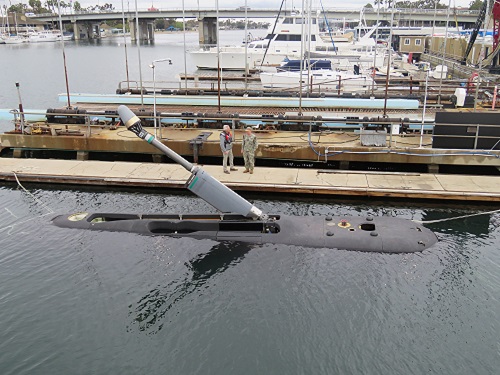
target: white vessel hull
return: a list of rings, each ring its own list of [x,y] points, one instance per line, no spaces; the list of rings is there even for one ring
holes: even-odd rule
[[[258,53],[252,51],[247,53],[246,58],[247,64],[245,64],[245,53],[244,48],[236,47],[221,49],[219,60],[216,49],[193,51],[191,54],[193,60],[198,69],[218,69],[219,63],[222,70],[245,70],[247,65],[249,69],[259,68],[261,65],[266,66],[279,66],[280,64],[287,56],[286,54],[266,54],[265,60],[263,63],[264,52]]]
[[[58,34],[53,33],[49,31],[44,31],[40,32],[32,33],[28,38],[30,43],[50,42],[54,42],[58,40]]]
[[[4,40],[5,44],[21,44],[27,41],[24,38],[20,37],[9,37],[5,39]]]
[[[307,71],[302,72],[302,91],[312,90],[313,91],[339,91],[347,93],[365,92],[377,87],[371,77],[364,75],[358,75],[337,71],[325,71],[312,71],[310,78]],[[300,72],[281,72],[277,73],[260,73],[261,82],[264,88],[298,90],[300,89]]]

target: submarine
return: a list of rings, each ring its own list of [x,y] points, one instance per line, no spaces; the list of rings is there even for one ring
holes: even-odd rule
[[[185,187],[218,210],[220,214],[134,214],[81,212],[57,216],[52,219],[53,224],[59,227],[85,230],[134,233],[151,236],[188,237],[196,239],[210,239],[216,241],[230,241],[255,244],[274,244],[293,245],[314,248],[326,248],[366,252],[393,253],[407,253],[420,252],[429,248],[436,244],[438,240],[434,232],[420,224],[409,220],[395,217],[373,216],[341,216],[337,215],[315,216],[298,216],[271,214],[265,213],[199,167],[194,165],[159,141],[142,127],[140,119],[126,106],[121,105],[118,109],[118,114],[128,130],[158,149],[171,159],[189,171],[191,175],[186,182]]]

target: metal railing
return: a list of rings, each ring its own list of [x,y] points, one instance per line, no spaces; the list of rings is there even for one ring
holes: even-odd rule
[[[233,129],[246,127],[245,122],[252,121],[264,124],[274,123],[289,124],[295,123],[304,125],[310,131],[305,131],[309,136],[327,133],[333,133],[347,124],[351,124],[350,128],[356,135],[356,129],[361,130],[368,126],[384,131],[380,135],[389,139],[389,146],[379,147],[380,151],[361,152],[364,153],[403,152],[408,155],[423,156],[418,149],[423,149],[416,143],[405,143],[401,148],[396,145],[404,139],[414,139],[423,140],[431,131],[432,135],[431,141],[436,138],[460,139],[473,140],[474,147],[470,149],[459,150],[453,149],[439,149],[441,156],[472,155],[480,155],[500,158],[500,136],[486,136],[480,135],[480,128],[498,128],[498,125],[439,123],[439,127],[467,127],[466,134],[456,135],[436,134],[428,128],[434,129],[435,124],[431,122],[419,123],[408,119],[350,118],[343,119],[318,116],[306,116],[257,115],[206,113],[201,114],[187,113],[163,113],[159,112],[155,114],[145,114],[137,113],[138,117],[151,124],[154,119],[158,119],[159,129],[174,126],[171,122],[167,127],[162,124],[162,120],[176,120],[179,125],[186,126],[199,120],[206,121],[211,121],[220,127],[223,122],[231,124]],[[41,114],[28,111],[21,113],[17,110],[13,110],[15,129],[17,133],[35,136],[44,132],[56,136],[61,134],[68,135],[81,135],[87,137],[92,137],[92,129],[114,126],[116,129],[118,114],[114,111],[95,111],[82,114],[68,114],[72,117],[84,117],[84,124],[48,123],[44,121],[27,123],[22,130],[20,120],[23,115]],[[331,157],[344,152],[358,152],[354,150],[346,151],[346,146],[324,144],[310,141],[310,147],[320,156],[327,162]],[[411,123],[418,126],[422,131],[418,133],[400,134],[393,134],[393,127],[407,125]],[[492,140],[493,146],[488,149],[477,149],[480,140]],[[67,112],[62,111],[50,113],[51,116],[68,116]],[[328,128],[328,124],[341,124],[339,128]],[[311,125],[319,126],[319,131],[312,131]],[[425,148],[432,144],[419,143]],[[56,129],[57,125],[65,128],[64,130]],[[160,130],[158,139],[162,139],[162,134]],[[79,129],[86,129],[83,135]],[[322,149],[324,153],[318,152],[318,148]],[[257,130],[261,129],[257,126],[253,127]],[[300,130],[300,134],[304,134],[304,130]],[[437,156],[433,153],[427,156]],[[347,146],[356,148],[360,146]]]

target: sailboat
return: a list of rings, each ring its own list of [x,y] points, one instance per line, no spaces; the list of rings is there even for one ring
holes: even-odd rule
[[[5,44],[20,44],[24,43],[28,40],[27,39],[18,34],[17,20],[17,16],[15,12],[14,14],[15,26],[16,34],[14,35],[10,35],[10,27],[8,19],[8,11],[7,13],[7,36],[3,38]]]

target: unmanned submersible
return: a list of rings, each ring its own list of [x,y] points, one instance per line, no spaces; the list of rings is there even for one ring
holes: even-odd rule
[[[59,227],[103,231],[128,232],[146,235],[195,238],[261,244],[269,243],[301,246],[315,248],[326,248],[370,252],[401,253],[419,252],[429,248],[437,242],[437,237],[432,231],[417,223],[402,218],[367,216],[295,216],[266,214],[202,169],[192,164],[159,141],[142,127],[140,119],[128,108],[122,105],[117,110],[122,121],[129,130],[161,151],[192,174],[186,183],[187,189],[197,195],[218,210],[221,214],[189,214],[183,213],[162,215],[106,213],[80,213],[56,216],[52,222]]]

